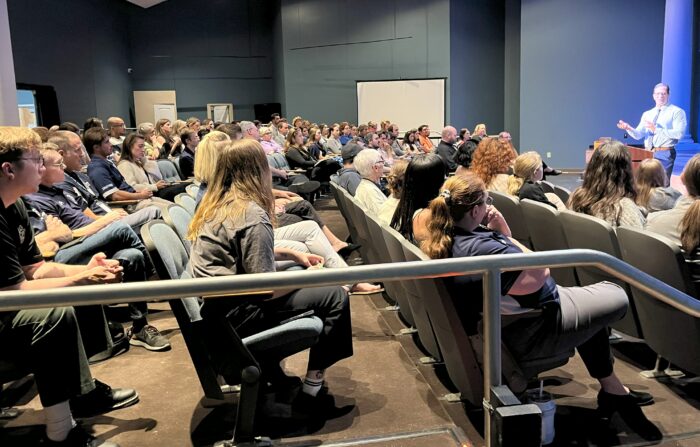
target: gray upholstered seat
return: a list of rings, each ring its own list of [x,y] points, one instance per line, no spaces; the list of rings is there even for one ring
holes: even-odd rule
[[[532,246],[530,239],[529,231],[520,207],[519,199],[512,196],[494,191],[489,191],[489,195],[493,198],[493,204],[503,215],[511,230],[512,237],[530,249]]]
[[[596,250],[608,254],[622,260],[619,243],[614,230],[608,223],[601,219],[572,211],[566,210],[559,213],[559,218],[561,222],[570,248],[579,248]],[[617,330],[637,338],[643,338],[643,333],[639,324],[635,303],[629,287],[626,283],[594,267],[576,267],[575,271],[581,286],[591,285],[603,281],[608,281],[618,284],[626,290],[630,302],[628,311],[623,319],[611,326]]]
[[[560,250],[564,250],[569,248],[559,216],[559,211],[552,207],[543,203],[534,201],[528,199],[520,200],[520,206],[527,225],[534,250],[539,251]],[[573,268],[559,268],[550,270],[553,277],[558,285],[570,287],[579,285]]]
[[[173,182],[182,180],[178,171],[175,165],[171,160],[164,159],[157,160],[158,167],[165,181]]]
[[[632,293],[634,297],[640,322],[646,343],[659,355],[674,364],[697,375],[700,374],[700,320],[666,304],[642,290],[632,287]],[[629,227],[618,227],[617,233],[624,261],[675,288],[695,298],[685,302],[697,311],[700,310],[700,303],[695,286],[692,282],[686,262],[680,248],[672,241],[660,235]]]
[[[186,193],[179,193],[175,198],[175,203],[179,205],[187,211],[192,216],[194,215],[196,208],[196,203],[193,197]]]
[[[192,215],[185,209],[179,205],[173,204],[162,210],[162,219],[175,230],[185,248],[187,253],[189,253],[191,244],[189,240],[186,237],[189,225],[192,219]]]

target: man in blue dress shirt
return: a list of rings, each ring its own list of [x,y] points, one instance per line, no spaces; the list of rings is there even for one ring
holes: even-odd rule
[[[656,104],[653,108],[644,112],[637,127],[635,128],[621,119],[616,126],[625,131],[636,140],[644,139],[645,149],[654,151],[654,158],[659,160],[664,166],[667,176],[667,185],[670,180],[676,156],[675,146],[685,133],[687,125],[686,114],[682,109],[669,103],[670,88],[667,84],[659,83],[653,88],[653,98]]]

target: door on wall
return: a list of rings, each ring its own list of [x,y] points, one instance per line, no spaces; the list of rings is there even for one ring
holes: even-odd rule
[[[177,118],[176,108],[175,104],[154,104],[154,121],[156,122],[161,119],[168,119],[172,124]]]

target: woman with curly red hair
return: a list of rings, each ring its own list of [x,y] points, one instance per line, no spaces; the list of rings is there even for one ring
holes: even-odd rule
[[[488,189],[508,194],[508,173],[513,164],[517,154],[510,141],[497,138],[483,138],[474,153],[471,165],[471,171],[479,177],[484,183]]]

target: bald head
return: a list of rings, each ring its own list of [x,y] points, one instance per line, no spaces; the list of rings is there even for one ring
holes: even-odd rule
[[[448,126],[444,127],[441,133],[441,139],[447,143],[453,144],[456,140],[457,134],[457,132],[455,128],[451,126]]]
[[[126,131],[125,124],[122,118],[116,117],[110,117],[107,121],[108,126],[111,138],[112,137],[118,138],[125,135]]]

